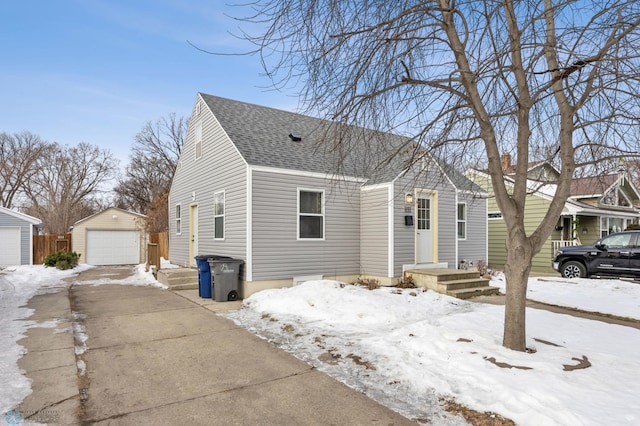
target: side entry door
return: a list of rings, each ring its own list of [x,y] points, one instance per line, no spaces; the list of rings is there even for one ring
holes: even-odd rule
[[[427,263],[433,263],[434,259],[433,238],[433,198],[429,195],[422,194],[417,198],[416,211],[416,252],[417,250],[416,261],[418,264]]]

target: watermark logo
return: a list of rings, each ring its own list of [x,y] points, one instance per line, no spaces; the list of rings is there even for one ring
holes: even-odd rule
[[[22,418],[19,410],[11,410],[6,413],[5,418],[5,419],[8,424],[15,425],[19,423],[24,419]]]

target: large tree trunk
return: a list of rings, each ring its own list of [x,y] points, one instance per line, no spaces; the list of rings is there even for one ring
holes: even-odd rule
[[[523,232],[510,232],[506,243],[507,249],[507,261],[505,266],[506,292],[503,342],[503,346],[513,350],[526,351],[526,325],[525,320],[526,298],[528,279],[530,273],[532,260],[535,253]]]

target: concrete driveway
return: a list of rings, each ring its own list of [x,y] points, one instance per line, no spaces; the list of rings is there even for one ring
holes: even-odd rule
[[[239,302],[197,303],[173,292],[145,286],[115,285],[86,285],[107,278],[116,279],[132,275],[134,268],[94,268],[72,279],[65,291],[35,296],[28,305],[36,310],[32,320],[43,321],[54,319],[59,321],[55,328],[32,328],[20,343],[29,351],[19,362],[31,380],[33,392],[18,408],[26,420],[61,424],[148,425],[170,424],[235,425],[253,424],[306,425],[416,424],[344,385],[218,315],[215,311],[239,307]]]

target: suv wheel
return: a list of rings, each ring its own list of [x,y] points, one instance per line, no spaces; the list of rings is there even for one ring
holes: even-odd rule
[[[587,278],[587,272],[585,267],[582,263],[575,261],[569,261],[562,265],[561,270],[561,275],[566,278]]]

